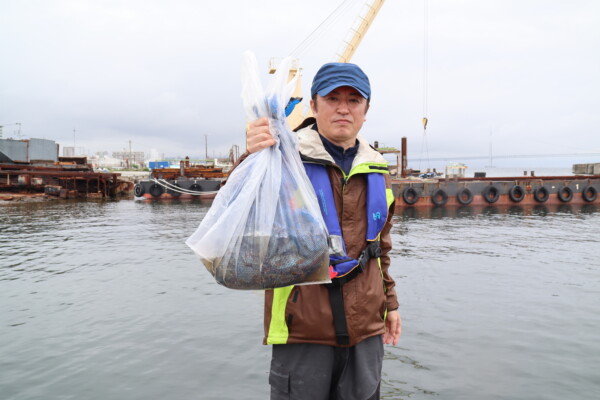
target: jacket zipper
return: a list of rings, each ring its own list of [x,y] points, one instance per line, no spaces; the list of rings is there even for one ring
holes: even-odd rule
[[[344,217],[343,219],[344,211],[344,203],[345,205],[344,198],[344,194],[345,186],[346,186],[348,182],[348,178],[349,178],[345,173],[340,167],[336,165],[336,166],[340,171],[342,175],[341,182],[341,195],[342,204],[341,215],[342,217],[340,223],[340,227],[342,234],[342,238],[343,236],[343,223]]]

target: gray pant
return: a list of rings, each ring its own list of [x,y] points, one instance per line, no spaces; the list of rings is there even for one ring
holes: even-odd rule
[[[271,400],[379,400],[379,388],[383,358],[383,342],[381,336],[373,336],[352,347],[338,347],[313,344],[295,344],[273,345],[271,368],[269,378],[269,382],[271,386]]]

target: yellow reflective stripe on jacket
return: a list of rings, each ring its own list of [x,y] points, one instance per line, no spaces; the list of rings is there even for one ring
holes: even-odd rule
[[[271,310],[271,317],[267,339],[267,344],[283,344],[287,343],[289,333],[286,321],[285,314],[287,301],[294,286],[288,286],[286,287],[273,289],[274,292]]]
[[[384,276],[381,264],[381,258],[379,257],[378,256],[377,261],[381,276],[383,285],[383,289],[384,293],[387,293],[387,289],[385,286],[384,280]],[[385,321],[387,318],[387,314],[388,310],[387,307],[387,303],[384,310],[383,320]]]
[[[393,192],[391,188],[386,188],[386,197],[388,209],[391,205],[395,200]]]
[[[389,174],[389,172],[387,164],[377,163],[361,163],[361,164],[354,166],[348,175],[347,179],[356,174],[374,173]],[[374,166],[376,168],[370,168]]]

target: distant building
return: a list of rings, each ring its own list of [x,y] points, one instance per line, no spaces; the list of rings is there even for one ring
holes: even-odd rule
[[[74,157],[75,155],[75,148],[73,147],[63,147],[63,157]]]
[[[63,157],[72,157],[81,156],[85,155],[85,149],[82,147],[64,146],[63,149]]]
[[[110,157],[107,155],[95,155],[88,158],[88,163],[91,164],[94,169],[105,168],[123,168],[125,165],[123,160]]]
[[[160,153],[155,149],[151,149],[149,155],[147,159],[150,161],[160,161],[165,159],[164,153]]]
[[[140,166],[144,166],[145,156],[144,152],[138,152],[122,151],[120,152],[113,152],[112,155],[113,158],[118,159],[124,161],[126,167],[132,167],[134,164]]]

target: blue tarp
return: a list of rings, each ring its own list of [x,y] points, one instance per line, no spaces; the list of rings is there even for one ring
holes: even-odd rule
[[[150,161],[149,163],[149,167],[151,170],[159,168],[168,168],[169,166],[169,162],[167,161]]]

